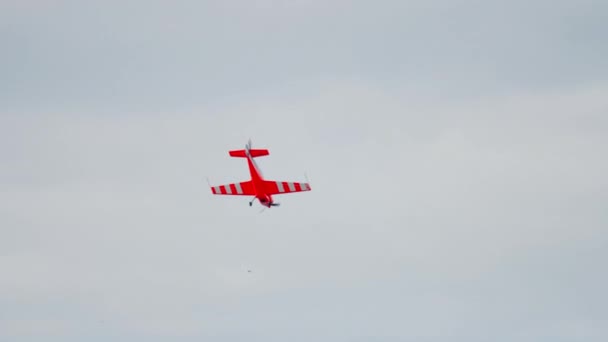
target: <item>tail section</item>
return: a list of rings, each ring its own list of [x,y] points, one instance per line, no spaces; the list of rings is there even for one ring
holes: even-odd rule
[[[247,144],[243,150],[232,150],[228,152],[231,157],[235,157],[246,158],[248,153],[252,158],[258,157],[265,156],[269,155],[269,151],[266,149],[251,149],[251,140],[250,138]]]
[[[269,150],[265,149],[251,149],[250,148],[249,153],[253,158],[258,157],[265,156],[269,155]],[[236,157],[245,158],[247,157],[247,150],[242,149],[244,150],[233,150],[229,151],[229,155],[232,157]]]

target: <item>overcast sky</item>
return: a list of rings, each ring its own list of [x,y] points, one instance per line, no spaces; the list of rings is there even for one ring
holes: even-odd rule
[[[607,341],[608,333],[608,2],[602,0],[426,1],[126,1],[0,0],[0,341],[313,341],[317,342],[412,341]],[[228,157],[228,150],[242,148],[250,137],[255,147],[270,149],[270,156],[258,159],[266,178],[302,182],[307,174],[313,191],[275,197],[282,205],[259,214],[260,205],[248,206],[249,197],[213,197],[204,178],[219,185],[249,178],[246,161]]]

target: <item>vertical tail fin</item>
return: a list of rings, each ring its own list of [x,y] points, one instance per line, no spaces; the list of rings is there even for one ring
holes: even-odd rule
[[[239,150],[233,150],[229,151],[229,155],[232,157],[247,158],[248,154],[253,158],[258,157],[269,155],[269,153],[268,149],[252,149],[251,139],[249,139],[247,144],[245,145],[245,149]]]

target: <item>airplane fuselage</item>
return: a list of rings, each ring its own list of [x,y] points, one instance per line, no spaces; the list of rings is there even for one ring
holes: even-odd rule
[[[248,152],[247,154],[247,159],[252,182],[256,193],[255,197],[262,205],[267,207],[271,207],[274,202],[271,195],[266,193],[264,190],[264,179],[261,171],[254,159]]]

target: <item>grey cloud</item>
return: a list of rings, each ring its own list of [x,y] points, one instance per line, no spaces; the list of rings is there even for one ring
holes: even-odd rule
[[[0,235],[0,340],[189,340],[251,341],[308,340],[357,341],[606,340],[606,275],[601,270],[606,257],[608,173],[606,154],[608,87],[602,71],[601,3],[512,3],[500,6],[465,1],[445,7],[443,2],[386,2],[372,7],[361,2],[293,3],[258,2],[257,6],[220,2],[131,5],[116,13],[114,3],[88,6],[61,2],[49,7],[12,7],[2,20],[3,35],[14,49],[4,70],[15,82],[2,81],[6,101],[0,106]],[[307,171],[314,191],[280,198],[281,208],[260,214],[242,198],[212,197],[204,178],[218,184],[248,177],[245,162],[228,157],[227,150],[240,147],[251,136],[255,145],[269,148],[272,155],[259,160],[267,178],[301,180]],[[480,44],[488,49],[481,52],[471,49]]]
[[[587,288],[595,294],[606,280],[600,273],[577,270],[598,268],[602,249],[586,252],[588,241],[605,241],[606,161],[596,156],[603,153],[605,86],[580,93],[502,98],[447,108],[414,104],[411,108],[426,108],[424,117],[382,89],[338,83],[301,102],[274,102],[270,97],[215,110],[225,119],[209,124],[207,117],[183,113],[169,119],[164,116],[89,117],[69,114],[51,117],[36,129],[37,116],[13,118],[11,147],[35,163],[29,171],[37,183],[9,183],[2,202],[10,233],[2,248],[9,253],[4,269],[15,282],[4,282],[3,292],[18,300],[63,296],[83,304],[90,317],[104,317],[116,331],[128,334],[213,336],[240,339],[228,331],[249,332],[260,339],[334,336],[341,340],[383,331],[385,336],[458,337],[481,340],[490,336],[552,336],[547,327],[562,319],[582,319],[577,313],[588,312],[582,324],[601,327],[602,308],[568,290]],[[296,177],[304,167],[311,173],[314,192],[284,199],[285,205],[270,215],[254,213],[239,199],[210,197],[203,179],[206,174],[218,183],[247,177],[245,165],[227,157],[226,151],[245,139],[245,133],[254,132],[254,141],[271,149],[271,156],[259,162],[270,178]],[[595,122],[593,127],[571,125],[583,116]],[[310,322],[317,329],[301,336],[302,320]],[[571,311],[544,319],[549,307]],[[592,253],[598,257],[572,260],[579,253]],[[416,323],[404,331],[403,318]],[[569,284],[567,272],[580,272]],[[250,108],[254,116],[242,116],[242,109]],[[246,278],[248,267],[254,269],[253,278]],[[471,330],[482,322],[488,328]],[[333,113],[307,117],[306,113]],[[248,129],[235,128],[237,120]],[[333,329],[323,323],[334,319]],[[559,252],[565,247],[578,252]],[[281,329],[271,324],[283,321]],[[308,118],[294,123],[293,117]]]
[[[384,2],[373,6],[360,2],[287,3],[265,2],[224,4],[219,2],[177,2],[167,6],[162,2],[132,2],[117,9],[110,3],[94,5],[64,2],[6,19],[5,39],[8,43],[3,84],[4,101],[16,110],[55,104],[80,109],[112,103],[128,108],[144,108],[142,103],[153,103],[164,108],[212,102],[233,94],[267,89],[278,93],[307,79],[352,77],[432,92],[435,96],[452,97],[508,89],[570,84],[605,78],[605,48],[602,39],[606,32],[603,3],[595,2],[518,2],[505,4],[470,1],[450,2]]]

